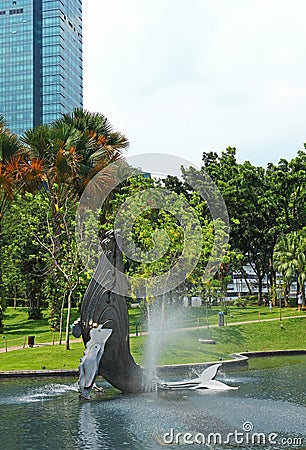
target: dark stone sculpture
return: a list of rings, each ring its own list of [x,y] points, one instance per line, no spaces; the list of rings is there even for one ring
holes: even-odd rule
[[[115,387],[125,393],[133,393],[143,391],[143,378],[142,369],[135,362],[130,352],[128,314],[126,298],[113,292],[112,287],[115,283],[116,272],[115,268],[124,273],[123,267],[122,254],[116,242],[113,231],[109,231],[106,235],[102,242],[102,249],[111,265],[105,265],[105,259],[100,258],[96,271],[89,284],[82,303],[80,323],[83,340],[85,344],[89,344],[91,338],[90,331],[98,326],[103,329],[111,330],[111,334],[103,345],[102,358],[100,354],[100,361],[96,360],[97,366],[97,374],[102,376]],[[93,360],[97,351],[91,351],[87,349],[83,360],[87,358],[86,353],[90,354],[87,359]],[[91,374],[85,384],[92,385],[92,376]],[[122,286],[122,292],[127,292],[127,286]],[[86,366],[83,361],[81,365]]]

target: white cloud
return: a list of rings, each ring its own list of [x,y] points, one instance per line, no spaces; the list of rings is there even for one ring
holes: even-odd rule
[[[306,31],[304,25],[306,6],[305,0],[264,0],[128,0],[96,1],[84,0],[84,48],[85,108],[102,112],[108,116],[115,128],[125,133],[131,142],[130,154],[154,151],[178,154],[199,164],[204,150],[220,151],[229,145],[236,146],[239,160],[249,159],[255,163],[264,164],[269,161],[277,162],[280,157],[292,158],[306,139],[306,114],[305,109],[306,81]]]

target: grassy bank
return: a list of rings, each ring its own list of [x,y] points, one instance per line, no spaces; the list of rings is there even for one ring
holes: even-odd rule
[[[59,332],[54,333],[50,331],[48,321],[48,313],[45,309],[43,312],[43,319],[39,320],[27,320],[27,308],[19,307],[15,309],[11,307],[7,309],[5,316],[5,328],[0,339],[0,347],[4,347],[6,342],[7,347],[20,346],[27,342],[27,336],[35,335],[35,343],[59,342]],[[218,314],[222,309],[219,307],[214,307],[207,310],[203,307],[182,308],[182,313],[175,321],[175,326],[179,328],[196,327],[210,325],[216,325],[218,322]],[[268,308],[255,306],[239,307],[235,307],[231,306],[225,316],[225,323],[229,324],[246,321],[255,320],[263,320],[275,317],[279,317],[280,312],[279,308],[275,308],[271,314]],[[135,334],[137,326],[137,331],[147,331],[146,322],[142,319],[141,308],[129,309],[130,332]],[[282,308],[281,313],[283,317],[297,317],[302,314],[294,308]],[[79,317],[79,312],[75,307],[72,311],[70,324]],[[64,313],[64,326],[66,322],[66,316]],[[74,341],[73,335],[70,341]]]
[[[273,350],[284,349],[300,349],[305,347],[305,340],[306,318],[293,318],[285,321],[263,322],[241,325],[235,325],[215,328],[173,332],[165,334],[162,344],[158,364],[173,364],[212,361],[220,358],[227,359],[231,353],[243,351]],[[37,347],[0,354],[0,371],[13,370],[39,370],[43,368],[50,369],[68,369],[77,368],[80,358],[83,354],[84,347],[82,343],[73,342],[70,351],[66,351],[64,345],[46,346]],[[145,361],[146,336],[131,337],[131,351],[136,361],[142,365]],[[199,338],[214,339],[217,343],[213,345],[199,342]]]
[[[280,323],[280,321],[252,323],[243,325],[235,325],[224,327],[212,328],[208,330],[202,329],[171,333],[167,333],[164,337],[164,342],[160,351],[158,364],[175,364],[210,361],[220,359],[228,359],[230,354],[239,352],[250,351],[263,351],[287,349],[298,349],[305,348],[306,317],[300,319],[289,319]],[[137,362],[141,363],[145,362],[146,337],[131,338],[131,348]],[[202,344],[199,339],[213,339],[217,344]]]
[[[301,314],[297,310],[297,308],[284,308],[275,307],[271,314],[268,307],[260,306],[244,306],[246,307],[229,306],[227,312],[225,315],[225,323],[230,324],[240,322],[255,320],[263,320],[278,317],[286,318],[289,317],[297,317]],[[211,325],[216,325],[218,322],[218,313],[222,310],[221,306],[216,306],[206,309],[204,305],[201,307],[190,307],[186,308],[182,307],[178,316],[175,321],[175,324],[177,328],[193,327]],[[129,310],[129,314],[130,328],[131,332],[135,332],[135,326],[141,324],[141,331],[147,331],[146,323],[142,323],[141,312],[140,308]]]
[[[0,342],[1,347],[5,347],[5,340],[8,347],[23,345],[27,340],[27,336],[35,335],[35,341],[41,343],[45,343],[59,340],[59,332],[53,333],[50,329],[48,321],[48,312],[43,309],[43,318],[40,320],[28,320],[28,309],[24,307],[19,307],[15,309],[13,307],[9,307],[6,311],[4,321],[5,326],[2,335],[2,342]],[[71,323],[79,317],[79,313],[77,309],[73,307],[71,314]],[[66,310],[64,313],[64,332],[65,334],[66,318]],[[70,337],[73,341],[73,336]]]

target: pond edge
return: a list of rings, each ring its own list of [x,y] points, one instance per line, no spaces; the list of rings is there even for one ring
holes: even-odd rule
[[[222,364],[222,369],[230,369],[243,366],[247,366],[249,358],[277,356],[287,356],[302,355],[306,354],[306,349],[294,349],[290,350],[282,350],[262,351],[244,352],[232,354],[233,358],[228,360],[223,360],[221,359],[217,361],[198,363],[191,363],[172,365],[167,365],[157,366],[157,376],[176,376],[185,375],[191,372],[199,372],[214,364]],[[63,369],[49,370],[43,369],[45,370],[28,370],[4,371],[0,372],[0,378],[20,378],[51,377],[78,377],[78,369]]]

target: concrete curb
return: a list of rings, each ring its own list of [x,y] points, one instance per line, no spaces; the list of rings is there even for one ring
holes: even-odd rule
[[[221,360],[202,363],[185,364],[177,365],[171,365],[157,366],[157,374],[160,376],[180,376],[185,375],[191,372],[195,372],[199,373],[209,366],[215,364],[222,363],[222,368],[223,370],[239,368],[242,366],[248,366],[248,358],[259,357],[284,356],[288,356],[301,355],[306,354],[306,350],[302,349],[296,350],[280,350],[266,351],[244,352],[233,354],[234,358],[227,360]]]
[[[171,365],[157,366],[157,376],[185,376],[191,373],[200,373],[206,368],[212,365],[221,363],[224,369],[228,368],[232,368],[244,366],[247,366],[248,362],[248,357],[241,354],[233,355],[235,358],[228,360],[222,360],[200,363],[195,363],[176,365]]]
[[[260,357],[281,356],[288,356],[301,355],[306,354],[306,350],[304,349],[292,349],[288,350],[280,350],[262,351],[244,352],[236,354],[239,355],[248,356],[249,358],[256,357]]]
[[[45,377],[70,377],[74,376],[78,377],[78,369],[72,369],[68,370],[36,370],[34,371],[28,370],[20,371],[22,370],[14,371],[8,371],[0,372],[0,378],[31,378],[40,377],[38,378]]]
[[[192,372],[196,372],[198,373],[202,371],[207,367],[212,365],[222,363],[222,369],[226,370],[229,369],[239,368],[242,366],[248,366],[248,358],[279,356],[283,356],[306,355],[306,349],[293,349],[291,350],[282,350],[264,351],[244,352],[233,354],[234,358],[229,360],[222,360],[200,363],[194,363],[174,365],[169,365],[157,366],[157,376],[185,376]],[[0,378],[12,378],[59,377],[78,377],[78,369],[62,370],[40,370],[32,371],[28,370],[20,371],[12,371],[0,372]]]

